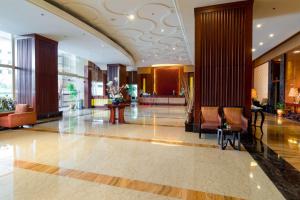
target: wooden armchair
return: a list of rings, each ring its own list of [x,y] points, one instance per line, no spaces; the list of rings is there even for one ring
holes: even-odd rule
[[[234,128],[241,128],[243,132],[247,132],[248,130],[248,120],[247,118],[243,116],[243,108],[237,107],[224,107],[223,109],[224,119],[228,125],[229,125]]]
[[[216,133],[219,126],[221,126],[221,118],[219,114],[219,107],[201,107],[200,116],[200,126],[199,124],[200,129],[199,134],[199,138],[201,138],[201,133],[204,132],[206,133],[211,132]]]

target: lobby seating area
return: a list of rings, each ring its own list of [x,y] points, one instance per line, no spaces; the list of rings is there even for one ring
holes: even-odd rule
[[[10,128],[14,128],[19,127],[26,125],[30,125],[32,126],[36,123],[37,119],[36,113],[33,109],[33,108],[26,104],[17,104],[14,112],[10,112],[2,114],[0,112],[0,127]]]

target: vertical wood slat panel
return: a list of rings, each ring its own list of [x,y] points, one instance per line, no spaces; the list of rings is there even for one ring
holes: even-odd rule
[[[252,17],[253,1],[246,1],[244,2],[239,2],[195,9],[195,24],[196,28],[195,39],[195,68],[195,92],[196,96],[195,101],[195,117],[197,123],[199,110],[201,106],[235,106],[244,107],[249,117],[250,111],[251,99],[250,95],[251,91],[252,72],[251,65]]]

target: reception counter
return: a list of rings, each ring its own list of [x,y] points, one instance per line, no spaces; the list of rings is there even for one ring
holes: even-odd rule
[[[146,105],[185,105],[185,98],[180,96],[148,96],[146,97],[139,97],[139,104]]]

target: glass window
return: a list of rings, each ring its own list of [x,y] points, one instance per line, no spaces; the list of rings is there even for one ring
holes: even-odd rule
[[[59,106],[60,108],[67,107],[74,104],[76,105],[78,101],[84,100],[84,79],[75,77],[59,75],[58,78]]]
[[[13,87],[12,70],[13,69],[9,68],[0,67],[0,97],[6,96],[13,97]]]
[[[12,41],[11,34],[0,31],[0,64],[11,65],[12,65]]]
[[[84,76],[84,67],[87,61],[86,60],[72,54],[59,50],[58,53],[58,68],[59,72],[69,73],[78,75],[79,76]]]
[[[99,82],[93,81],[92,84],[92,96],[103,96],[103,82]]]

